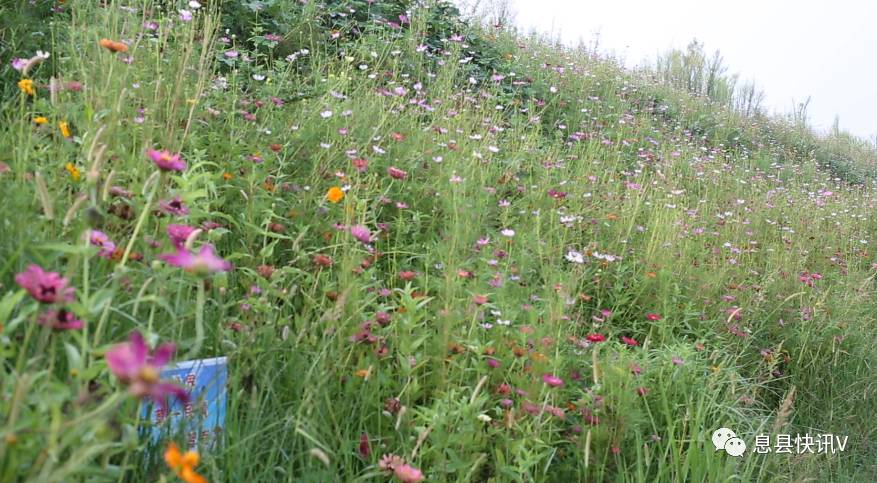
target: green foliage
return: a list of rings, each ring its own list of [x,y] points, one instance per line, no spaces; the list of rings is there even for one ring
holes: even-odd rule
[[[109,368],[106,354],[138,329],[150,344],[173,341],[179,358],[228,356],[228,420],[219,446],[202,450],[197,471],[212,481],[361,481],[394,478],[381,457],[394,454],[434,481],[771,481],[874,479],[874,364],[874,237],[871,146],[838,131],[819,137],[807,130],[805,105],[790,119],[768,119],[758,112],[758,92],[737,87],[718,55],[708,58],[699,44],[667,56],[658,75],[630,72],[592,52],[565,49],[492,26],[468,25],[450,3],[230,1],[206,5],[181,19],[187,2],[100,3],[78,0],[51,17],[42,3],[20,31],[47,32],[13,48],[51,52],[51,61],[38,66],[34,97],[18,90],[19,72],[4,69],[0,169],[0,335],[0,481],[169,481],[177,477],[162,461],[165,442],[152,448],[141,437],[136,386]],[[732,427],[752,445],[755,434],[830,432],[851,437],[845,453],[784,457],[748,453],[740,460],[714,450],[709,435],[720,426]],[[76,290],[75,300],[61,305],[85,323],[83,329],[59,331],[38,323],[52,307],[29,296],[14,279],[32,263],[65,277]],[[203,278],[170,265],[162,254],[210,246],[235,269]],[[187,167],[162,173],[145,153],[151,148],[180,152]],[[200,229],[182,241],[167,238],[171,223]],[[113,53],[97,43],[102,38],[125,41],[129,52]],[[166,203],[178,196],[189,213],[169,213]],[[116,246],[107,252],[91,230],[101,230]],[[26,9],[2,6],[20,19]],[[64,86],[50,93],[52,77]]]

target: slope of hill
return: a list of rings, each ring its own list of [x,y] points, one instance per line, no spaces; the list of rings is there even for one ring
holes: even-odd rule
[[[70,1],[0,7],[6,19],[34,17],[5,43],[3,119],[0,135],[0,288],[0,481],[78,481],[184,479],[226,481],[710,481],[869,481],[877,478],[874,277],[874,185],[866,147],[818,137],[781,121],[746,115],[614,64],[596,53],[567,50],[509,32],[466,25],[450,5],[398,1],[272,2]],[[171,352],[167,342],[176,344],[175,359],[228,356],[228,415],[219,445],[187,457],[138,437],[139,399],[177,394],[157,378]],[[710,437],[720,427],[731,428],[750,448],[740,459],[716,450]],[[781,452],[783,434],[815,438],[809,453],[793,440],[790,455]],[[832,452],[819,435],[837,436]]]

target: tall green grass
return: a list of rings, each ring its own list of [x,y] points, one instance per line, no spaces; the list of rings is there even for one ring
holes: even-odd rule
[[[137,403],[109,371],[103,354],[137,328],[152,341],[175,341],[179,357],[229,356],[228,417],[221,446],[202,452],[198,472],[215,481],[362,481],[387,478],[377,463],[383,454],[396,454],[423,471],[427,481],[867,481],[874,478],[874,344],[872,184],[851,184],[821,169],[819,153],[845,150],[784,124],[738,113],[628,71],[594,53],[564,49],[510,32],[464,26],[448,5],[350,3],[208,2],[182,22],[178,2],[69,2],[42,29],[51,58],[29,74],[38,86],[34,98],[4,85],[2,152],[0,231],[0,481],[151,481],[176,478],[160,459],[164,446],[145,451]],[[81,331],[53,332],[34,323],[39,308],[12,279],[31,262],[61,273],[78,289],[73,311],[87,323]],[[848,434],[848,448],[841,454],[729,456],[714,449],[709,435],[720,426],[731,427],[752,446],[756,433]],[[197,235],[196,246],[210,241],[235,270],[203,280],[160,261],[169,222],[202,227],[206,221],[221,225]],[[150,146],[183,153],[188,169],[159,175],[144,153]],[[105,231],[121,250],[114,259],[102,259],[83,236],[89,228]],[[178,195],[190,208],[184,217],[156,216],[157,204]],[[369,247],[350,236],[349,226],[366,225],[374,237]],[[390,322],[372,325],[373,344],[350,339],[385,313]],[[98,46],[102,37],[128,43],[129,52],[115,54]],[[80,82],[82,90],[48,91],[52,79]],[[333,185],[347,190],[338,204],[325,199]],[[544,383],[546,373],[563,379],[560,388]],[[404,180],[388,176],[390,166],[408,172]],[[131,191],[130,199],[112,195],[113,185]],[[60,120],[70,124],[70,139],[58,132]],[[368,159],[368,168],[358,172],[352,159]],[[81,173],[74,181],[67,162]]]

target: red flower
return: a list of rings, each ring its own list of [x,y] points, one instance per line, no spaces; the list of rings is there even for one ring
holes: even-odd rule
[[[657,321],[662,319],[663,318],[659,315],[655,313],[648,313],[646,316],[647,319],[651,321]]]
[[[606,338],[604,335],[595,333],[596,334],[589,334],[586,338],[589,342],[595,343],[602,342],[606,340]]]
[[[364,458],[368,458],[370,454],[370,446],[369,442],[368,433],[362,432],[360,436],[359,451],[360,455]]]
[[[403,180],[407,178],[407,172],[398,168],[394,167],[388,167],[387,172],[391,177],[396,179]]]
[[[398,275],[401,280],[405,281],[409,281],[413,280],[416,276],[416,273],[412,271],[403,271],[398,274]]]
[[[632,346],[637,346],[640,344],[634,339],[629,337],[623,336],[621,338],[623,342],[627,345]]]

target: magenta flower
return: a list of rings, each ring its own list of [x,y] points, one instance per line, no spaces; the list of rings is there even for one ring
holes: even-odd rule
[[[101,248],[98,255],[107,259],[111,259],[113,254],[116,250],[116,246],[105,233],[97,230],[90,230],[89,240],[91,245]]]
[[[422,481],[424,477],[420,470],[406,463],[403,458],[394,454],[386,454],[380,458],[378,465],[379,469],[387,473],[392,474],[400,481],[404,483],[416,483]]]
[[[181,198],[178,196],[170,200],[164,200],[159,202],[159,209],[163,212],[170,215],[177,216],[184,216],[189,214],[189,209],[183,202]]]
[[[416,483],[422,481],[424,477],[423,473],[418,469],[408,464],[403,464],[394,468],[394,474],[397,479],[404,483]]]
[[[135,330],[129,336],[129,342],[118,344],[108,351],[105,356],[109,367],[113,374],[123,383],[127,385],[130,393],[136,397],[151,399],[161,405],[166,407],[166,398],[171,395],[184,402],[188,401],[188,393],[183,387],[160,380],[161,368],[169,362],[175,351],[175,346],[171,343],[160,344],[151,355],[141,333]]]
[[[80,330],[84,325],[84,321],[77,319],[73,313],[63,309],[59,310],[48,310],[39,316],[37,322],[41,325],[50,327],[56,330]]]
[[[46,272],[39,265],[31,264],[27,270],[16,275],[15,280],[17,284],[29,292],[29,294],[37,300],[44,303],[61,303],[73,301],[74,297],[75,289],[67,286],[68,281],[55,272]]]
[[[231,263],[215,255],[213,245],[204,244],[198,253],[194,254],[183,248],[178,247],[176,253],[172,253],[160,255],[160,258],[169,264],[199,275],[205,275],[216,272],[224,271],[228,271],[232,269]]]
[[[371,234],[368,228],[362,225],[355,225],[350,228],[350,232],[352,236],[362,243],[367,244],[371,242],[372,240]]]
[[[356,158],[351,161],[354,166],[358,172],[365,172],[368,168],[368,160],[367,160],[363,158]]]
[[[389,167],[387,170],[388,175],[395,179],[404,180],[407,176],[407,172],[395,167]]]
[[[181,171],[185,170],[187,166],[185,161],[181,157],[180,153],[173,154],[167,150],[158,151],[153,149],[148,149],[147,155],[161,171]]]
[[[196,228],[187,225],[175,224],[168,224],[167,231],[168,237],[176,248],[182,248],[190,236],[196,229]]]
[[[550,374],[543,374],[543,382],[547,385],[553,387],[558,387],[563,386],[564,383],[562,379],[554,375]]]

